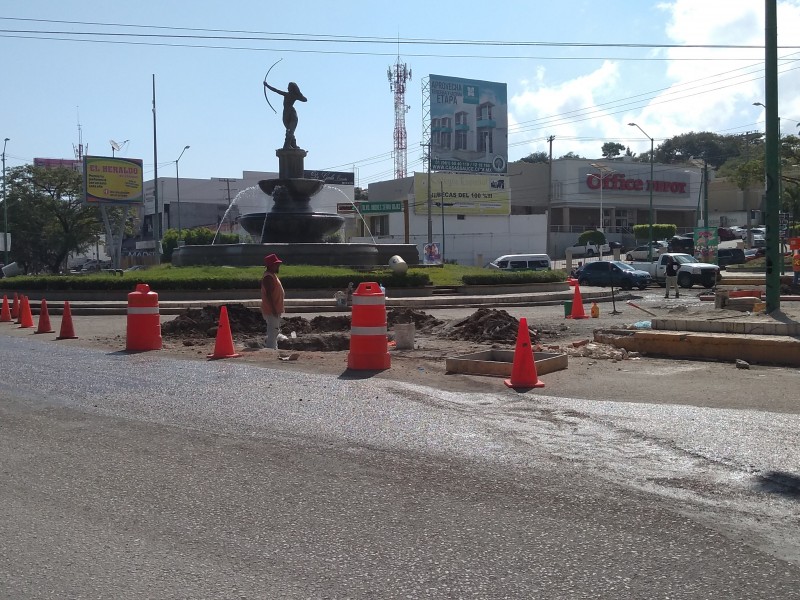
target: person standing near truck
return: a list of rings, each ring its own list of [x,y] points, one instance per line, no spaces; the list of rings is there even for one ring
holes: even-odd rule
[[[675,258],[670,256],[667,260],[666,269],[666,283],[665,298],[670,298],[670,289],[674,288],[675,294],[674,293],[675,298],[679,298],[679,291],[677,282],[679,265]]]

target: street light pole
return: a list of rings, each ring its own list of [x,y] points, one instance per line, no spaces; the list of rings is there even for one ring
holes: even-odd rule
[[[180,191],[179,184],[180,180],[179,175],[179,161],[186,150],[190,148],[190,145],[186,145],[175,162],[176,166],[176,180],[177,202],[177,211],[178,233],[178,240],[179,246],[182,239],[182,235],[180,209]]]
[[[653,242],[653,205],[654,173],[654,139],[647,134],[638,124],[632,122],[627,125],[636,127],[651,141],[650,164],[650,179],[648,183],[649,193],[649,216],[648,249],[648,259],[651,263],[653,259],[652,254],[653,250],[652,246]]]
[[[4,264],[7,265],[9,256],[8,253],[8,228],[7,209],[6,186],[6,170],[5,166],[6,162],[6,145],[10,138],[5,138],[2,155],[2,192],[3,202],[4,224],[3,234],[4,256]]]
[[[589,175],[598,179],[600,187],[600,220],[599,231],[604,234],[603,192],[605,176],[606,173],[614,172],[614,170],[606,166],[595,163],[590,163],[591,166],[599,170],[599,175],[591,174]],[[602,248],[603,244],[599,244],[599,256],[602,261]]]

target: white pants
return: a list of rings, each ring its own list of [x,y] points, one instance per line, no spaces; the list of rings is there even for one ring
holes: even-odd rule
[[[267,327],[265,345],[266,348],[277,349],[278,336],[280,329],[281,318],[279,316],[271,315],[263,315]]]
[[[670,289],[674,289],[676,299],[678,296],[679,298],[678,277],[676,276],[672,277],[668,276],[666,278],[666,284],[665,297],[669,297]]]

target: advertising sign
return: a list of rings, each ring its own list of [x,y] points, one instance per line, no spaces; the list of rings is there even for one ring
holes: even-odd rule
[[[689,173],[672,171],[665,173],[656,173],[651,183],[649,166],[644,165],[613,165],[620,169],[613,172],[605,172],[602,177],[603,183],[602,189],[605,193],[646,195],[650,193],[651,185],[654,194],[685,198],[690,196],[691,179]],[[584,193],[600,194],[600,172],[596,169],[586,167],[579,170],[579,192]]]
[[[327,171],[321,170],[304,170],[304,178],[323,180],[326,184],[337,185],[348,185],[353,186],[355,181],[354,172],[349,172]]]
[[[702,262],[715,264],[717,261],[717,249],[719,241],[717,229],[713,227],[711,228],[699,227],[694,229],[695,257]]]
[[[436,171],[507,173],[508,156],[507,85],[502,83],[465,79],[436,75],[429,75],[430,92],[431,170]]]
[[[66,168],[75,171],[82,172],[83,168],[83,164],[81,160],[69,159],[41,158],[34,158],[34,167],[51,169]]]
[[[143,202],[143,165],[142,160],[125,158],[84,156],[84,190],[85,202],[92,203],[131,204]]]
[[[425,244],[424,248],[423,257],[423,264],[430,265],[437,265],[442,264],[442,259],[438,243],[434,242]]]
[[[430,173],[431,197],[437,214],[484,215],[510,215],[510,199],[506,176],[499,175],[463,174],[443,173]],[[428,182],[428,173],[414,173],[415,198],[413,205],[415,214],[427,214]]]

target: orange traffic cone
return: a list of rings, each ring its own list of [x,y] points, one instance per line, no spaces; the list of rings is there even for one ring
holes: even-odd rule
[[[20,309],[20,328],[29,328],[34,326],[34,324],[30,307],[29,300],[27,296],[23,296]]]
[[[41,303],[38,326],[37,331],[36,329],[35,334],[50,333],[54,332],[51,325],[46,301],[43,297]]]
[[[208,355],[208,359],[215,359],[239,357],[241,354],[235,352],[232,335],[227,312],[227,307],[223,305],[220,312],[220,316],[214,351],[213,354]]]
[[[61,323],[60,332],[56,339],[58,340],[65,339],[77,339],[73,326],[70,306],[68,301],[64,301],[63,314]]]
[[[589,316],[585,314],[580,291],[580,287],[576,281],[574,288],[574,294],[571,314],[566,318],[579,319],[585,319]]]
[[[0,322],[12,322],[12,319],[7,295],[3,295],[3,299],[2,308],[0,311]]]
[[[545,384],[538,379],[535,365],[534,354],[531,345],[530,337],[527,324],[527,319],[523,317],[519,322],[519,326],[512,369],[511,378],[504,381],[505,385],[512,388],[543,388]]]
[[[17,319],[19,315],[19,297],[17,292],[15,291],[13,301],[11,307],[11,315],[12,319]]]

